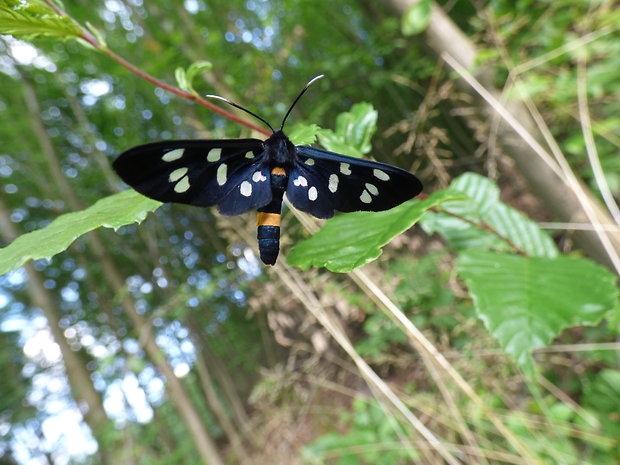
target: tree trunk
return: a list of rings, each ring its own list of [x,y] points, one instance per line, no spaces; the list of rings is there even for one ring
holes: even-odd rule
[[[236,456],[243,463],[247,463],[248,455],[243,443],[242,438],[229,417],[225,407],[220,400],[216,390],[214,381],[206,362],[199,350],[196,355],[196,367],[200,383],[201,389],[211,410],[217,418],[219,423],[229,439],[232,450]]]
[[[506,154],[511,157],[535,194],[541,199],[552,214],[562,222],[584,222],[591,223],[575,190],[568,183],[565,177],[558,175],[512,127],[502,120],[497,135],[498,143]],[[425,35],[428,45],[439,56],[447,54],[457,61],[464,68],[471,71],[488,92],[501,102],[500,91],[493,85],[494,70],[485,66],[475,71],[475,58],[479,52],[475,46],[439,6],[433,4],[432,14]],[[596,231],[575,231],[574,236],[577,243],[591,258],[619,272],[618,263],[609,255]],[[542,145],[543,136],[538,126],[523,103],[518,101],[512,101],[504,105],[515,119]],[[472,96],[481,118],[492,119],[498,117],[495,109],[485,100],[464,79],[458,79],[457,84],[462,91]],[[592,210],[597,222],[601,224],[614,224],[613,220],[583,184],[579,183],[585,193],[584,203]],[[416,0],[382,0],[387,7],[401,17]],[[620,252],[620,233],[607,233],[611,251],[617,257]]]
[[[117,450],[118,443],[109,448],[105,446],[105,442],[109,442],[110,432],[115,430],[113,423],[109,420],[104,409],[101,395],[94,387],[91,377],[82,357],[75,351],[71,347],[59,325],[60,313],[57,309],[53,298],[43,284],[43,279],[33,266],[32,261],[23,265],[29,280],[27,290],[33,305],[41,309],[46,318],[55,342],[60,348],[67,378],[73,398],[84,416],[84,420],[88,425],[99,443],[99,454],[104,465],[114,465],[122,454],[109,454],[108,450]],[[10,212],[4,201],[0,197],[0,234],[5,241],[9,242],[15,239],[19,234],[14,224],[10,219]],[[101,439],[105,437],[107,441]]]
[[[227,366],[211,348],[207,337],[205,337],[204,331],[200,331],[193,318],[190,317],[186,323],[192,333],[192,337],[195,341],[196,345],[200,347],[200,351],[203,358],[209,362],[209,368],[228,403],[231,410],[232,418],[239,430],[244,431],[244,428],[249,424],[249,419],[242,400],[239,396],[238,390]]]
[[[237,387],[226,366],[215,352],[210,347],[206,338],[201,337],[201,346],[203,350],[205,358],[209,360],[212,371],[214,376],[222,390],[230,406],[233,420],[239,429],[243,431],[247,428],[249,421],[242,399],[239,396]]]
[[[219,453],[214,442],[197,412],[193,407],[190,396],[186,392],[181,382],[175,375],[165,356],[156,344],[152,329],[145,320],[136,310],[134,303],[130,297],[125,294],[121,301],[122,307],[132,322],[149,357],[159,371],[167,380],[167,387],[172,401],[179,411],[192,437],[195,446],[205,464],[214,465],[223,465],[224,462]],[[52,143],[47,136],[44,124],[40,117],[41,111],[32,85],[24,79],[24,93],[32,124],[37,137],[41,144],[43,154],[49,166],[52,177],[67,204],[74,210],[79,210],[84,207],[74,193],[67,179],[62,173],[57,155]],[[123,294],[125,284],[122,275],[116,267],[99,236],[94,231],[85,236],[90,246],[102,267],[105,278],[113,292],[117,295]]]

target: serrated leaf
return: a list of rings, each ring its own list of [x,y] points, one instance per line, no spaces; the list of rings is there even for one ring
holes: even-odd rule
[[[407,10],[403,16],[401,26],[401,28],[403,35],[408,36],[421,33],[425,30],[429,23],[432,11],[432,0],[420,0],[417,2],[412,4]]]
[[[517,255],[472,250],[461,253],[456,262],[457,272],[467,285],[472,296],[476,310],[491,334],[500,344],[504,350],[514,358],[515,362],[530,374],[534,374],[534,365],[530,354],[534,349],[545,346],[565,328],[572,326],[597,324],[617,304],[618,298],[615,276],[606,269],[585,259],[560,256],[554,258],[544,257],[525,257]]]
[[[49,14],[56,14],[50,6],[46,4],[44,0],[30,0],[26,1],[20,0],[2,0],[2,7],[9,8],[13,10],[20,10],[28,12],[30,14],[42,15]]]
[[[28,260],[47,259],[67,249],[73,241],[82,235],[101,226],[116,229],[127,224],[143,221],[148,213],[157,209],[162,203],[147,198],[132,190],[128,190],[105,198],[98,201],[90,207],[78,212],[69,213],[58,217],[45,228],[24,234],[5,247],[0,250],[0,276],[21,266]]]
[[[73,39],[81,36],[82,32],[78,25],[73,22],[70,18],[58,15],[50,8],[41,2],[33,3],[27,3],[11,0],[4,0],[3,5],[0,6],[0,34],[8,34],[16,36],[22,36],[35,37],[40,36],[55,37],[63,39]]]
[[[372,261],[381,255],[381,248],[399,234],[413,226],[428,209],[447,201],[459,198],[459,194],[448,191],[438,191],[425,200],[410,200],[390,210],[381,212],[357,212],[340,215],[328,221],[322,229],[309,239],[296,244],[287,256],[287,263],[307,270],[312,266],[321,266],[335,272],[348,272]]]
[[[476,249],[511,250],[507,242],[501,239],[498,234],[529,255],[543,257],[556,257],[559,253],[553,240],[534,222],[521,213],[499,201],[499,188],[489,179],[474,173],[466,173],[453,181],[449,187],[452,191],[460,192],[470,199],[444,203],[440,208],[459,217],[440,212],[429,212],[420,223],[427,233],[440,233],[456,250]],[[483,229],[484,224],[490,226],[495,232]],[[462,217],[468,221],[457,218]]]
[[[376,125],[378,114],[372,105],[368,103],[362,102],[352,106],[350,112],[341,113],[337,118],[335,131],[328,129],[321,129],[318,134],[319,140],[322,146],[327,150],[351,156],[359,157],[371,151],[371,147],[370,139],[376,130]]]
[[[294,124],[291,128],[287,133],[287,135],[294,145],[309,145],[313,144],[316,140],[317,133],[322,129],[318,125],[314,124]]]

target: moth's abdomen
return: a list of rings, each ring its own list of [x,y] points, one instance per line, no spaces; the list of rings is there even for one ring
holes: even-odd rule
[[[272,201],[265,206],[258,209],[257,220],[257,235],[259,251],[261,261],[267,265],[275,265],[279,253],[280,233],[280,224],[282,201],[283,196],[287,183],[287,175],[285,170],[279,167],[274,167],[271,172]]]
[[[261,261],[267,265],[275,265],[279,252],[280,230],[280,226],[268,225],[259,225],[257,229],[257,234],[259,250]]]

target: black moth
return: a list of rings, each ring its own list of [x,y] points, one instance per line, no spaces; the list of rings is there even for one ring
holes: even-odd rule
[[[394,207],[414,197],[422,191],[422,184],[414,175],[402,169],[387,164],[350,157],[310,147],[293,145],[282,130],[293,107],[312,83],[324,75],[320,75],[311,80],[300,93],[288,110],[279,130],[274,130],[268,122],[251,112],[221,97],[213,96],[250,114],[266,124],[274,132],[267,140],[249,139],[214,140],[176,140],[157,142],[134,147],[121,154],[113,163],[114,169],[127,184],[142,194],[158,201],[188,204],[203,207],[216,205],[222,215],[237,215],[252,210],[258,210],[258,243],[261,260],[268,265],[275,264],[279,250],[281,206],[284,192],[293,206],[318,218],[331,218],[335,210],[343,212],[364,211],[383,211]]]

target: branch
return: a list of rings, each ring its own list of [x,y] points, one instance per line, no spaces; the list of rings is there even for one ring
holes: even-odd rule
[[[88,30],[50,0],[44,0],[47,5],[57,14],[68,18],[80,29],[81,33],[78,37],[99,51],[102,52],[116,62],[141,78],[153,84],[182,98],[192,101],[209,109],[236,123],[241,124],[253,130],[269,136],[271,132],[244,119],[233,114],[202,98],[168,84],[141,70],[111,50]]]

